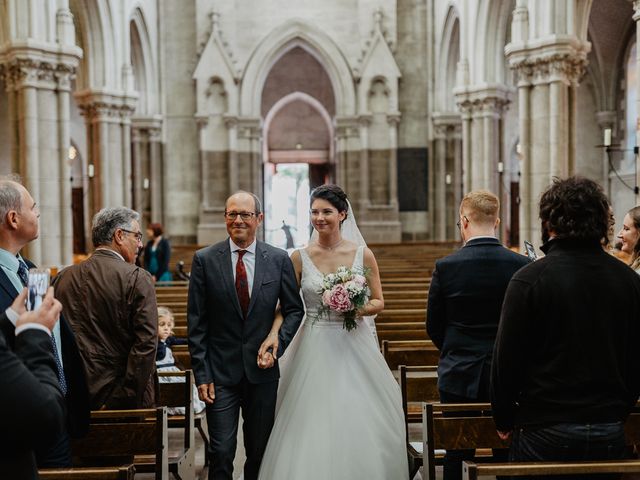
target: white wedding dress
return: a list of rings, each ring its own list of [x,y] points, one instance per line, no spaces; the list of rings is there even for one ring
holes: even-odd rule
[[[342,328],[342,318],[336,314],[317,318],[323,274],[315,267],[306,251],[301,249],[302,277],[301,285],[307,316],[294,341],[283,357],[285,364],[278,394],[279,405],[275,422],[262,462],[259,480],[337,480],[359,478],[386,480],[407,479],[408,471],[405,431],[400,389],[378,348],[370,329],[360,319],[358,328],[348,332]],[[358,247],[353,264],[353,268],[362,268],[364,247]]]

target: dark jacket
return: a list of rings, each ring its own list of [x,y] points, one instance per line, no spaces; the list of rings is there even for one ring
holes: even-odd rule
[[[543,247],[546,256],[521,270],[513,277],[506,293],[494,355],[492,374],[492,398],[494,418],[498,429],[506,432],[519,425],[548,425],[558,423],[604,423],[624,420],[640,394],[640,364],[637,353],[640,342],[640,276],[626,265],[603,250],[598,241],[553,240]]]
[[[86,369],[92,409],[98,409],[104,406],[117,409],[154,407],[157,384],[155,370],[155,359],[157,343],[157,310],[155,293],[150,274],[143,269],[128,263],[109,250],[96,250],[90,258],[77,265],[70,266],[60,272],[55,280],[56,296],[62,304],[65,315],[75,332],[81,356]]]
[[[485,237],[471,240],[457,252],[437,261],[429,290],[426,327],[429,336],[441,352],[438,368],[438,384],[439,390],[472,399],[478,399],[479,391],[488,396],[489,368],[505,290],[514,273],[529,262],[527,258],[511,251],[501,245],[498,239]],[[484,386],[480,382],[485,369]]]
[[[276,308],[279,301],[284,320],[279,335],[280,345],[278,359],[296,332],[304,315],[304,310],[292,262],[285,251],[257,241],[255,271],[247,319],[243,317],[235,288],[229,239],[197,251],[193,257],[188,300],[188,321],[189,343],[192,365],[197,385],[211,383],[218,385],[237,385],[245,375],[249,383],[265,383],[277,380],[279,376],[278,366],[261,370],[257,365],[257,352],[262,342],[267,336],[273,323]]]
[[[163,237],[159,242],[156,248],[156,256],[158,264],[158,269],[154,275],[158,281],[164,273],[169,270],[169,262],[171,254],[171,249],[169,241]],[[145,270],[149,271],[151,252],[153,244],[153,240],[150,240],[146,245],[144,249],[144,266]]]
[[[67,414],[67,431],[72,438],[81,438],[88,432],[90,416],[89,396],[85,371],[74,333],[65,316],[60,315],[60,338],[62,354],[62,360],[67,386],[67,394],[65,398]],[[19,293],[4,271],[0,267],[0,312],[4,312],[13,302]],[[13,350],[15,341],[14,325],[3,315],[0,319],[0,331],[4,334],[8,347]],[[26,264],[30,268],[34,267],[33,263],[25,259]]]
[[[0,333],[0,410],[2,413],[0,419],[0,470],[2,478],[27,480],[38,478],[34,449],[48,445],[63,431],[65,414],[64,399],[59,387],[56,365],[51,347],[51,337],[45,332],[33,328],[23,332],[14,339],[13,351],[7,344],[4,334]],[[9,322],[3,310],[0,320]]]

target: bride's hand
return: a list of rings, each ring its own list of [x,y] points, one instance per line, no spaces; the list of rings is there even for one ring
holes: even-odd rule
[[[275,362],[277,355],[279,344],[278,331],[269,334],[262,343],[259,349],[257,359],[258,366],[261,368],[270,368]]]

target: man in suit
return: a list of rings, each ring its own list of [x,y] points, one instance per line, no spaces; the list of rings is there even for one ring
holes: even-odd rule
[[[151,275],[142,268],[134,265],[139,249],[143,246],[138,213],[125,207],[102,208],[93,218],[92,237],[95,250],[91,257],[79,264],[67,267],[58,274],[55,282],[56,294],[63,306],[65,314],[76,334],[81,356],[87,372],[91,409],[129,409],[154,407],[158,384],[155,368],[158,328],[156,297]]]
[[[39,211],[36,203],[25,187],[12,178],[1,178],[0,183],[0,311],[7,309],[27,283],[28,269],[34,266],[31,262],[22,258],[18,252],[39,236]],[[57,361],[59,382],[64,386],[63,390],[67,411],[67,428],[62,431],[52,444],[38,449],[36,457],[40,467],[64,467],[71,466],[71,458],[69,437],[77,438],[85,435],[88,430],[90,412],[85,374],[79,354],[74,334],[64,317],[60,315],[60,319],[53,328],[50,346]],[[0,319],[0,330],[4,335],[9,348],[13,348],[15,341],[15,324],[7,317]]]
[[[207,405],[207,420],[210,438],[210,462],[209,480],[232,479],[238,425],[239,411],[243,410],[245,450],[247,457],[244,469],[244,479],[256,480],[262,458],[274,421],[279,372],[275,359],[280,356],[295,334],[303,317],[303,307],[292,263],[285,251],[256,240],[256,232],[263,219],[259,200],[255,195],[245,192],[238,192],[227,199],[225,210],[226,227],[230,238],[198,251],[194,255],[189,286],[188,310],[189,344],[195,377],[200,397]],[[259,366],[256,358],[261,344],[268,336],[278,344],[278,351],[264,354],[264,363]],[[284,320],[279,332],[270,332],[278,303]]]
[[[464,245],[459,251],[436,262],[429,291],[426,328],[431,339],[441,352],[438,367],[438,387],[442,403],[490,402],[490,379],[492,352],[497,332],[502,304],[507,285],[514,273],[529,262],[527,258],[513,252],[502,246],[496,236],[496,230],[499,224],[499,199],[491,192],[481,190],[468,193],[461,201],[458,224]],[[461,479],[461,460],[472,457],[473,452],[463,451],[447,451],[444,462],[444,480]]]
[[[0,392],[0,410],[2,414],[0,429],[4,434],[0,437],[0,469],[3,478],[29,480],[38,478],[34,449],[48,444],[56,439],[64,429],[65,408],[63,395],[59,384],[57,366],[51,346],[51,330],[57,322],[62,306],[53,296],[53,289],[49,288],[40,308],[35,311],[25,311],[26,288],[17,296],[12,305],[0,314],[0,320],[16,322],[12,349],[8,346],[4,334],[0,333]]]

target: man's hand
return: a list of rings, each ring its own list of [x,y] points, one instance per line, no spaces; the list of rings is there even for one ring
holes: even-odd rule
[[[215,391],[213,382],[212,383],[204,384],[198,385],[198,393],[200,400],[208,404],[213,404],[215,397]]]
[[[498,435],[501,440],[506,441],[510,439],[512,432],[513,431],[503,431],[497,430]]]
[[[49,287],[40,307],[34,311],[26,311],[24,304],[26,299],[27,291],[26,287],[18,296],[10,308],[17,312],[22,312],[19,317],[16,323],[16,327],[26,323],[37,323],[43,325],[50,331],[52,330],[59,318],[62,308],[62,304],[54,298],[54,292],[53,287]]]
[[[261,344],[258,352],[257,363],[259,367],[264,369],[273,367],[277,358],[277,353],[279,345],[279,340],[277,332],[271,332]]]
[[[275,358],[273,354],[269,351],[263,355],[258,357],[258,364],[259,368],[263,369],[272,368],[275,364]]]
[[[26,286],[14,300],[10,308],[19,315],[22,315],[26,310],[26,300],[28,293]]]

